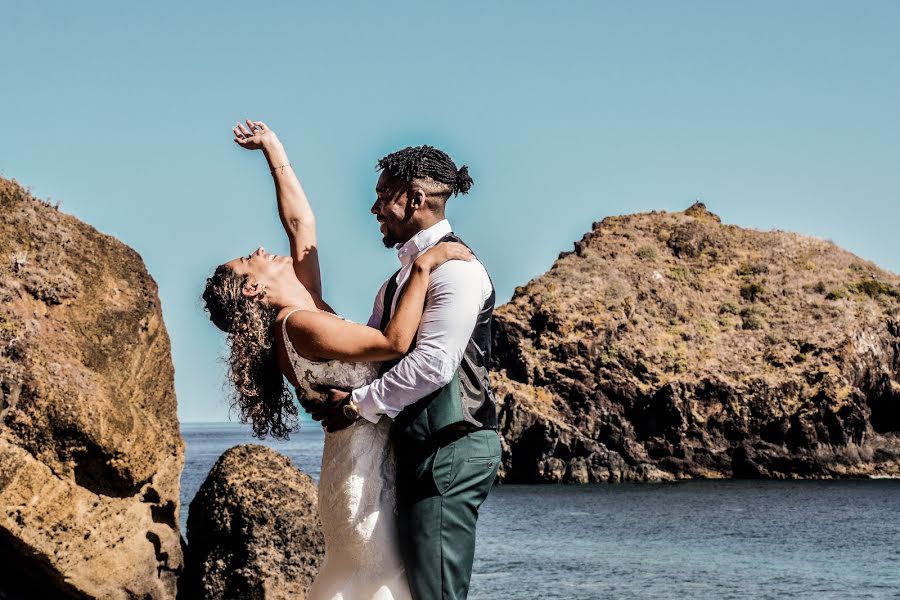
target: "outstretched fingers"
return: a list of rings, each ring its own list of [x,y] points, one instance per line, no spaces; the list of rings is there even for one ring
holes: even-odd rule
[[[240,123],[238,123],[238,127],[243,135],[247,137],[251,137],[254,135],[251,131],[244,127],[244,125]],[[249,123],[249,119],[247,122]]]
[[[267,125],[261,121],[253,121],[249,119],[245,119],[246,124],[238,122],[232,129],[234,136],[234,141],[243,147],[254,149],[264,142],[263,134],[270,131]]]
[[[261,134],[263,131],[262,123],[258,121],[251,121],[250,119],[246,119],[246,122],[251,133],[251,135]]]

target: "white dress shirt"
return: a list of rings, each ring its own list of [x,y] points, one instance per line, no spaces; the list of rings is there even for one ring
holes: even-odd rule
[[[376,424],[383,413],[392,419],[406,407],[449,383],[459,367],[465,350],[472,335],[477,317],[493,290],[490,279],[483,265],[477,260],[468,261],[450,260],[431,272],[424,310],[415,348],[396,365],[377,380],[352,392],[352,398],[358,405],[360,415]],[[422,253],[451,232],[450,223],[445,219],[420,232],[398,249],[398,256],[402,266],[396,277],[398,285],[391,309],[392,314],[402,288],[408,279],[413,261]],[[372,314],[368,322],[369,327],[379,328],[384,308],[385,283],[376,296]]]

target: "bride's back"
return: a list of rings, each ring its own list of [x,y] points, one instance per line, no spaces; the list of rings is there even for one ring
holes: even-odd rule
[[[289,382],[302,392],[313,398],[321,397],[321,393],[314,389],[314,386],[324,386],[350,390],[366,385],[378,377],[380,364],[371,362],[348,362],[337,360],[314,361],[304,357],[299,354],[292,343],[288,332],[289,318],[293,313],[304,309],[297,307],[286,314],[279,327],[277,320],[275,324],[281,335],[275,335],[275,340],[279,367]]]

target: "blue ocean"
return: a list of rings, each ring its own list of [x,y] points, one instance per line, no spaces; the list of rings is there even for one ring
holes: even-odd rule
[[[794,481],[726,481],[570,486],[496,486],[481,511],[470,599],[522,598],[599,599],[737,599],[758,598],[863,599],[900,598],[900,480]],[[184,533],[189,504],[219,455],[232,445],[262,442],[292,459],[297,467],[318,479],[324,434],[316,424],[307,424],[287,442],[255,440],[246,426],[231,423],[182,424],[187,451],[182,483],[181,525]]]

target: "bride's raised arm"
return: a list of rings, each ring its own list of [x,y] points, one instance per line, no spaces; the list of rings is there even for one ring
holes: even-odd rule
[[[233,128],[235,142],[244,148],[252,150],[260,149],[264,153],[274,180],[279,214],[282,223],[289,239],[295,274],[317,302],[321,302],[322,289],[317,247],[315,216],[304,191],[290,164],[286,151],[277,136],[264,122],[248,120],[246,127],[239,123]]]

